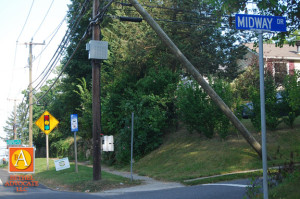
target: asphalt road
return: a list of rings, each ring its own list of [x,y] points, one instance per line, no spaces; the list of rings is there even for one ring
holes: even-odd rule
[[[246,186],[250,184],[248,180],[238,180],[213,184],[192,186],[180,187],[176,188],[159,190],[149,191],[140,191],[136,190],[132,191],[115,191],[95,193],[84,193],[70,192],[56,191],[49,189],[42,185],[40,185],[37,187],[29,187],[27,192],[17,192],[15,187],[8,187],[3,185],[9,180],[9,175],[6,170],[0,169],[0,198],[19,199],[58,199],[62,198],[67,199],[83,199],[99,199],[103,198],[108,199],[164,199],[217,199],[240,199],[245,196],[246,190]]]

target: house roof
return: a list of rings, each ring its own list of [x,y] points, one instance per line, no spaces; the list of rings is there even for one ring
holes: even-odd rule
[[[297,54],[297,46],[289,46],[288,44],[284,44],[283,47],[276,47],[275,44],[263,44],[264,58],[269,58],[282,59],[299,60],[300,58],[300,54]],[[243,44],[247,47],[252,50],[255,50],[258,54],[259,50],[258,46],[256,46],[255,48],[253,43],[246,43],[248,44]]]

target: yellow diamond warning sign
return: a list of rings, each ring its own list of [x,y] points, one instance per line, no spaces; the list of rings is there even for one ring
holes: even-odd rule
[[[41,116],[35,123],[47,136],[58,124],[60,122],[47,111],[45,111]]]

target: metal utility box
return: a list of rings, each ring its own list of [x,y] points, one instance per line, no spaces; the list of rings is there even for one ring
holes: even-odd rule
[[[102,59],[100,60],[108,59],[108,42],[106,41],[102,41],[92,40],[87,43],[86,46],[86,50],[89,51],[89,59]]]

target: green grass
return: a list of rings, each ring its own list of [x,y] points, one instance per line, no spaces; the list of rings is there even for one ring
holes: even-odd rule
[[[178,131],[169,133],[163,145],[159,148],[143,158],[134,164],[134,171],[142,175],[146,175],[158,179],[170,181],[177,181],[182,182],[185,180],[208,176],[235,172],[262,168],[262,162],[256,153],[249,145],[242,136],[236,133],[232,133],[225,141],[217,137],[212,139],[208,139],[196,133],[192,134],[187,132],[182,126]],[[293,152],[294,162],[300,162],[300,118],[298,116],[294,130],[289,128],[282,123],[276,131],[267,131],[267,145],[268,155],[274,159],[268,162],[269,166],[281,165],[289,161],[291,152]],[[254,129],[251,125],[250,120],[244,120],[245,125],[260,143],[261,137],[260,133],[255,133]],[[236,178],[240,177],[239,173]]]
[[[300,170],[298,170],[291,175],[285,179],[283,181],[280,185],[269,190],[269,198],[272,199],[279,199],[277,198],[286,199],[299,199],[300,197],[300,193],[299,189],[300,185]]]
[[[49,158],[49,171],[47,168],[46,158],[35,158],[35,172],[33,175],[34,179],[47,186],[50,188],[55,189],[64,190],[79,191],[83,192],[89,190],[89,192],[94,192],[101,191],[114,188],[121,188],[139,184],[139,182],[130,182],[130,179],[111,174],[106,172],[102,171],[102,179],[98,181],[93,181],[93,168],[85,166],[78,165],[78,173],[75,172],[75,164],[70,162],[70,168],[65,170],[57,171],[55,170],[54,161]]]
[[[8,164],[2,164],[1,163],[0,168],[7,168]]]

